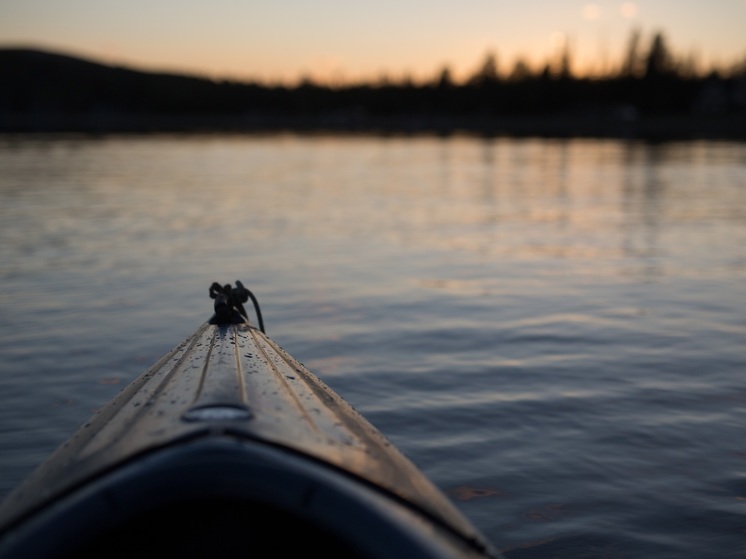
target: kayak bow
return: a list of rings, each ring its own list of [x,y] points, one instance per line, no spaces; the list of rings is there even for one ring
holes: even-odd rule
[[[43,463],[0,505],[0,558],[130,557],[134,556],[243,557],[265,552],[277,556],[317,552],[326,557],[366,558],[499,558],[487,540],[424,474],[342,398],[265,334],[257,299],[238,281],[236,287],[212,285],[215,315],[116,396]],[[260,327],[252,325],[242,304],[252,298]]]

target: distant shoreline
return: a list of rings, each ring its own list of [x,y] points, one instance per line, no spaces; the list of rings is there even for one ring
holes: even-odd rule
[[[716,139],[729,140],[746,140],[746,115],[681,116],[677,115],[647,116],[629,120],[607,116],[570,115],[540,116],[470,116],[466,117],[407,115],[380,117],[350,116],[341,114],[290,117],[283,115],[191,115],[117,114],[0,114],[0,133],[9,134],[88,133],[95,134],[140,133],[319,133],[409,135],[440,135],[466,134],[485,136],[580,138],[606,138],[656,140]]]
[[[0,133],[83,133],[102,134],[125,133],[267,133],[272,132],[431,135],[469,134],[489,136],[592,137],[660,140],[701,139],[746,140],[746,75],[686,77],[667,67],[650,67],[644,76],[623,75],[595,80],[547,73],[504,79],[487,70],[469,83],[456,86],[445,79],[429,84],[373,84],[336,88],[309,83],[292,88],[263,86],[249,83],[219,82],[186,76],[153,73],[114,67],[53,53],[30,50],[0,49]]]

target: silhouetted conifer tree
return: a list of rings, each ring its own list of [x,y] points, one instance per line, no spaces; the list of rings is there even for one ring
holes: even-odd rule
[[[641,31],[638,29],[634,29],[631,33],[628,42],[626,53],[622,65],[621,72],[621,76],[626,78],[637,77],[640,75],[640,68],[641,64],[640,59],[639,48],[641,36]]]
[[[523,81],[532,77],[532,72],[530,67],[526,61],[521,58],[517,59],[511,72],[508,78],[512,81]]]
[[[654,37],[645,64],[645,77],[649,79],[653,79],[670,76],[674,73],[675,68],[673,58],[666,43],[665,37],[661,32],[657,32]]]
[[[469,81],[474,85],[484,85],[496,83],[499,79],[498,62],[497,55],[493,52],[488,52],[486,55],[484,60],[476,72]]]
[[[454,84],[450,68],[448,66],[444,66],[441,70],[437,78],[436,83],[437,87],[442,88],[451,88]]]
[[[562,52],[560,57],[559,64],[557,70],[557,77],[560,79],[569,79],[572,74],[571,65],[572,67],[571,57],[571,53],[570,48],[569,41],[565,41]]]

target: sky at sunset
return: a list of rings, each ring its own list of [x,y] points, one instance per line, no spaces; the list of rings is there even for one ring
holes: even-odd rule
[[[489,51],[496,55],[499,69],[507,73],[519,56],[536,65],[543,64],[569,46],[575,72],[599,72],[619,63],[633,29],[641,30],[645,48],[655,31],[663,31],[673,53],[695,57],[705,66],[729,64],[746,59],[746,0],[598,0],[594,2],[566,0],[380,0],[364,3],[357,0],[277,0],[258,2],[251,0],[116,0],[0,0],[0,46],[40,47],[139,69],[180,72],[226,79],[293,82],[302,76],[334,83],[410,76],[416,80],[433,78],[446,65],[457,80],[474,73]]]

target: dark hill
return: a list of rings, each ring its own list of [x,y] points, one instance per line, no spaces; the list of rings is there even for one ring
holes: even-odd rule
[[[55,114],[110,113],[145,113],[170,114],[229,113],[245,109],[251,93],[259,88],[248,84],[218,83],[208,79],[179,75],[139,71],[112,66],[64,55],[28,49],[0,49],[0,112]]]

